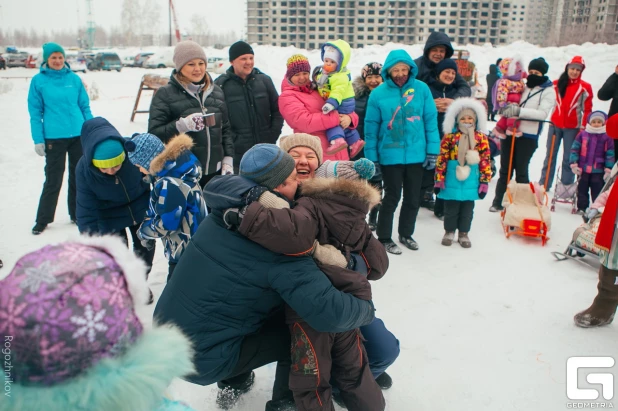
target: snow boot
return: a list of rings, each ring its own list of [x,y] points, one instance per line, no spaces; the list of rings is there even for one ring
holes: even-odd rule
[[[464,248],[471,248],[471,242],[468,236],[468,233],[465,233],[459,232],[458,239],[458,243]]]
[[[386,239],[388,240],[379,240],[384,246],[387,252],[391,254],[398,255],[402,254],[402,250],[390,239]]]
[[[585,328],[598,327],[610,324],[612,323],[618,304],[618,286],[616,282],[618,274],[618,270],[611,270],[602,265],[599,272],[598,293],[590,307],[574,316],[575,325]]]
[[[296,411],[297,409],[295,403],[293,399],[282,399],[278,400],[271,400],[266,403],[265,411]]]
[[[345,140],[341,137],[339,137],[332,141],[331,141],[329,146],[325,153],[327,155],[333,155],[347,148],[349,146],[348,145]]]
[[[377,227],[377,218],[379,210],[379,205],[377,205],[370,211],[369,216],[369,218],[368,225],[371,230],[371,231],[375,231]]]
[[[433,189],[429,190],[431,191],[426,191],[421,202],[420,206],[427,209],[431,211],[434,211],[435,205],[435,201],[433,193]]]
[[[335,403],[340,407],[344,409],[347,409],[347,407],[344,402],[343,400],[340,392],[333,392],[332,394],[332,398]]]
[[[236,384],[225,385],[227,384],[220,382],[216,383],[220,389],[217,395],[216,403],[219,408],[224,410],[228,410],[234,407],[239,401],[241,396],[249,391],[253,385],[255,376],[254,372],[252,371],[248,378],[243,382]]]
[[[41,234],[46,228],[47,226],[47,224],[42,224],[37,222],[33,228],[32,229],[32,233],[33,235],[37,235]]]
[[[453,242],[454,238],[455,232],[450,232],[446,231],[442,239],[441,244],[444,246],[451,246]]]
[[[392,379],[388,373],[384,372],[376,378],[376,382],[381,389],[384,390],[390,389],[393,383]]]
[[[399,238],[399,242],[401,243],[409,249],[412,250],[418,250],[419,248],[418,243],[411,237],[405,237],[400,235]]]
[[[349,153],[350,158],[354,158],[362,150],[365,145],[365,141],[364,141],[360,139],[354,143],[350,146],[350,155]]]
[[[489,209],[490,212],[500,212],[504,210],[504,208],[502,206],[498,205],[492,205]]]

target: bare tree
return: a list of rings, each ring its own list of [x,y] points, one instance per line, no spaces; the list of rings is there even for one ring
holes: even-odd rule
[[[206,46],[210,45],[208,36],[209,32],[205,16],[198,14],[193,14],[190,21],[191,27],[190,37],[196,42],[202,46]]]
[[[125,45],[139,45],[140,37],[143,32],[143,22],[142,13],[139,0],[123,0],[121,18],[121,24],[124,31],[125,41]]]

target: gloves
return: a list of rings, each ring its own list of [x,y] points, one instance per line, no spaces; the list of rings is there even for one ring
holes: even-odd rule
[[[176,127],[179,132],[195,132],[203,130],[205,127],[203,118],[201,113],[194,113],[178,120],[176,123]]]
[[[444,181],[439,181],[441,182],[436,182],[433,190],[434,194],[438,195],[440,193],[441,189],[444,189]]]
[[[437,161],[437,155],[429,154],[427,154],[425,160],[423,164],[423,168],[429,170],[435,169],[436,159]]]
[[[156,244],[155,240],[149,239],[143,239],[140,241],[142,246],[147,250],[150,251],[154,249]]]
[[[481,200],[485,198],[488,192],[488,184],[486,183],[480,183],[479,187],[478,192],[479,197]]]
[[[323,114],[327,114],[334,110],[335,110],[335,106],[329,103],[325,103],[322,108],[322,110]]]
[[[604,182],[606,182],[610,179],[611,175],[611,169],[607,168],[604,169],[604,174],[603,178]]]
[[[269,191],[267,191],[260,195],[258,202],[266,208],[272,208],[277,209],[290,208],[289,202]]]
[[[581,175],[582,171],[582,169],[578,167],[577,163],[574,163],[570,165],[572,172],[576,175]]]
[[[323,264],[336,266],[341,268],[345,268],[348,266],[348,262],[345,257],[338,249],[331,245],[320,245],[317,240],[315,240],[314,247],[312,255],[314,259]]]
[[[224,210],[223,220],[227,228],[227,229],[234,230],[240,225],[245,214],[246,206],[241,208],[232,208]]]
[[[382,180],[382,176],[381,167],[379,163],[378,162],[374,162],[375,170],[373,177],[368,181],[373,182],[381,182]]]
[[[249,205],[254,202],[259,200],[260,196],[265,192],[266,192],[270,191],[266,187],[262,186],[255,186],[246,193],[244,197],[245,203],[247,205]]]
[[[222,164],[221,175],[230,175],[234,174],[233,163],[233,158],[230,156],[225,156],[222,161]]]
[[[599,211],[600,210],[591,208],[592,209],[589,209],[583,217],[585,222],[587,223],[588,222],[599,214]]]
[[[43,143],[37,143],[39,144],[35,144],[34,148],[37,155],[38,154],[40,156],[46,156],[45,148],[45,144]]]
[[[509,118],[518,117],[520,113],[520,108],[518,105],[514,104],[510,104],[505,108],[501,111],[501,115],[506,118]]]

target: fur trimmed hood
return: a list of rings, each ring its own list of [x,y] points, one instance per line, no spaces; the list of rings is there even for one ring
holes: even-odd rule
[[[460,98],[455,100],[449,107],[446,112],[443,124],[443,130],[444,134],[449,134],[453,132],[457,129],[457,116],[459,112],[466,108],[472,109],[476,113],[477,119],[475,129],[484,133],[487,133],[487,113],[485,108],[479,100],[472,98]]]
[[[193,147],[194,143],[193,139],[186,134],[182,133],[170,140],[166,146],[163,152],[162,152],[152,160],[149,172],[154,175],[158,174],[163,168],[166,162],[172,160],[176,160],[182,152],[189,150]]]
[[[370,94],[370,90],[361,76],[359,76],[354,79],[352,83],[356,98],[367,96]]]
[[[334,195],[339,195],[363,202],[370,210],[382,200],[379,192],[376,188],[369,184],[364,180],[351,180],[332,178],[314,178],[304,182],[301,186],[301,195],[317,199],[329,199]]]
[[[516,55],[513,57],[508,57],[503,59],[500,63],[498,67],[503,77],[508,77],[516,75],[519,72],[517,71],[524,72],[525,68],[522,57],[520,55]]]

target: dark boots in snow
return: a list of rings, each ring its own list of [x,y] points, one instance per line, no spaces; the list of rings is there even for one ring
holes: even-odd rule
[[[402,254],[402,250],[391,240],[393,239],[390,239],[386,240],[379,240],[384,246],[387,252],[391,254],[398,255]]]
[[[371,231],[375,231],[377,227],[377,219],[380,205],[376,205],[370,212],[369,214],[369,218],[368,225],[371,230]]]
[[[297,409],[295,403],[293,399],[283,399],[279,400],[271,400],[266,403],[265,411],[296,411]]]
[[[392,379],[388,373],[384,372],[376,378],[376,382],[381,389],[384,390],[390,389],[393,383]]]
[[[612,323],[618,304],[618,286],[616,282],[618,274],[618,270],[610,270],[602,265],[599,272],[598,293],[591,306],[587,309],[575,315],[574,321],[577,326],[585,328],[598,327]]]
[[[249,391],[253,385],[255,376],[253,370],[245,381],[236,384],[227,384],[224,382],[218,382],[217,384],[220,389],[217,395],[216,403],[220,409],[227,410],[234,407],[240,399],[241,396]]]

